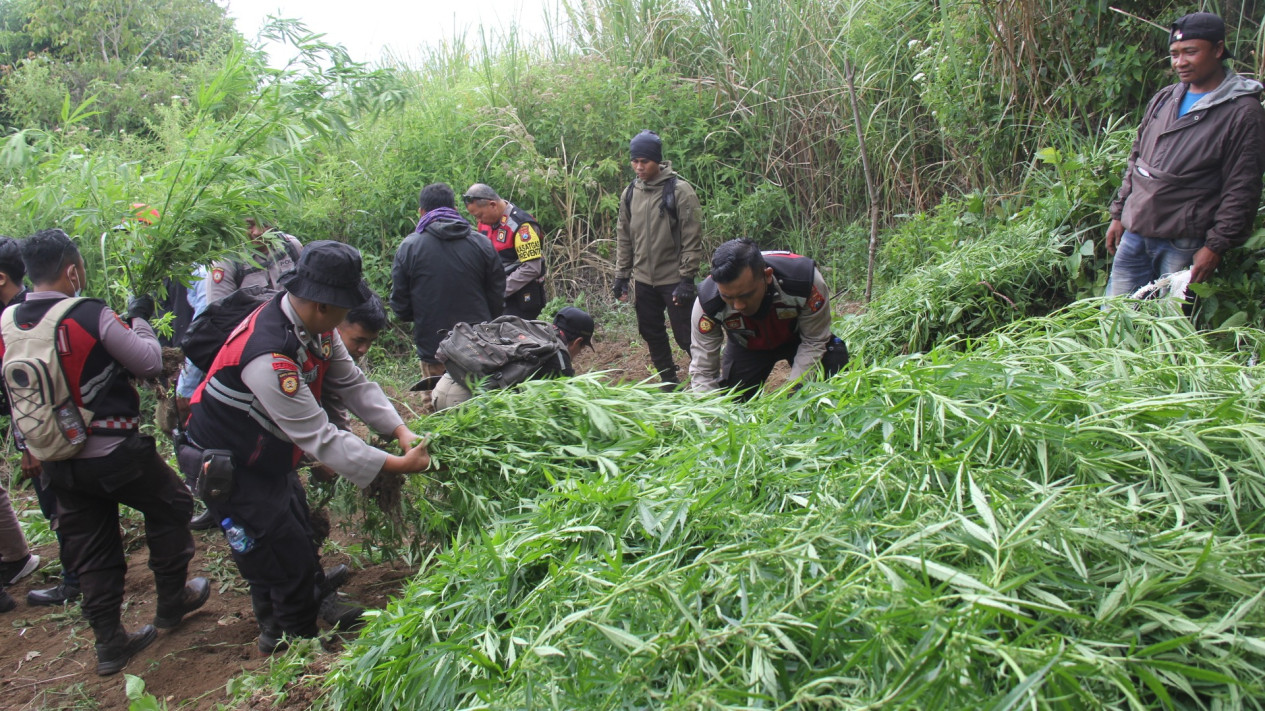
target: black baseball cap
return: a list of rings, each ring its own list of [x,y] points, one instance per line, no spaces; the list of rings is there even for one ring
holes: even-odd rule
[[[330,240],[323,240],[309,243],[303,250],[296,267],[281,277],[278,284],[288,292],[300,298],[341,308],[355,308],[369,299],[373,293],[362,277],[362,262],[360,252],[350,245]]]
[[[1215,14],[1206,12],[1198,12],[1182,16],[1171,25],[1169,44],[1184,40],[1203,39],[1213,43],[1224,42],[1226,34],[1225,24],[1222,18]],[[1223,59],[1234,59],[1227,45],[1224,51]]]
[[[576,307],[566,307],[557,312],[552,323],[564,332],[568,339],[580,338],[583,346],[588,346],[592,349],[592,338],[595,328],[594,321],[588,313]]]

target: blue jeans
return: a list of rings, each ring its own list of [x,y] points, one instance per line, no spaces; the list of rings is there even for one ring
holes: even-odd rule
[[[1180,271],[1192,265],[1194,254],[1205,245],[1205,236],[1169,240],[1148,238],[1126,230],[1117,249],[1106,291],[1107,296],[1130,295],[1143,286],[1165,275]]]

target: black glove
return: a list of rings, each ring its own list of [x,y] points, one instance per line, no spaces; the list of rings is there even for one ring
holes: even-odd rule
[[[128,320],[139,318],[147,321],[153,318],[155,310],[155,303],[153,297],[148,294],[134,295],[128,300]]]
[[[626,300],[629,290],[629,286],[630,280],[627,278],[616,278],[614,282],[612,293],[616,300]]]
[[[678,284],[672,293],[673,303],[678,306],[692,306],[697,295],[697,291],[693,279],[685,279]]]

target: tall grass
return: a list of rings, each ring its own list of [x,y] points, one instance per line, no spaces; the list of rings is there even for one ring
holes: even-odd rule
[[[585,378],[479,399],[457,419],[438,422],[435,452],[452,466],[450,491],[477,491],[497,504],[454,510],[452,542],[370,626],[329,678],[338,707],[461,708],[704,706],[737,709],[806,706],[921,708],[1260,708],[1265,705],[1262,506],[1265,497],[1265,408],[1256,363],[1265,335],[1252,329],[1228,332],[1242,350],[1218,352],[1177,313],[1100,308],[1091,301],[1046,318],[1022,321],[961,349],[947,347],[854,370],[788,397],[764,397],[746,406],[705,398],[671,397],[645,413],[626,407],[620,391]],[[543,416],[506,418],[504,413],[537,411]]]

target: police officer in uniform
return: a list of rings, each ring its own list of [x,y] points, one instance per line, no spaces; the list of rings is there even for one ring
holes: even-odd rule
[[[259,285],[274,289],[278,289],[281,276],[294,268],[304,246],[293,236],[278,231],[254,218],[246,218],[246,225],[254,251],[249,262],[235,259],[218,260],[212,264],[205,287],[206,303],[213,303],[242,288]],[[280,244],[274,247],[264,236],[273,232],[280,240]]]
[[[534,320],[539,316],[545,304],[544,279],[545,270],[542,249],[542,231],[539,224],[532,215],[500,197],[493,188],[485,184],[477,183],[470,187],[462,197],[467,210],[478,222],[478,231],[488,236],[503,265],[506,277],[504,314]]]
[[[231,490],[207,503],[218,519],[229,519],[253,540],[247,551],[232,551],[240,572],[250,585],[255,614],[260,627],[259,649],[268,654],[282,647],[282,636],[315,637],[319,602],[312,590],[323,582],[306,501],[296,470],[303,452],[324,463],[363,489],[381,472],[408,473],[420,471],[430,464],[425,445],[403,422],[377,384],[369,381],[352,361],[336,330],[350,309],[364,302],[371,293],[362,278],[361,256],[353,247],[333,241],[319,241],[307,246],[295,270],[284,276],[279,284],[286,290],[254,312],[225,343],[192,399],[188,435],[190,444],[203,451],[204,462],[213,468],[226,459],[208,456],[211,449],[230,453]],[[347,408],[376,431],[397,438],[405,454],[399,457],[376,449],[331,424],[320,402],[324,393],[335,393]]]
[[[156,628],[173,629],[186,615],[202,606],[210,594],[205,578],[185,579],[195,549],[188,525],[194,502],[183,482],[156,451],[154,439],[139,433],[140,398],[128,375],[150,379],[162,372],[161,348],[149,323],[155,305],[150,297],[132,298],[126,322],[99,300],[86,298],[68,311],[54,347],[76,403],[93,411],[89,435],[82,449],[69,460],[43,462],[43,478],[55,494],[58,507],[58,526],[66,569],[78,572],[82,595],[82,610],[96,635],[97,674],[106,675],[121,671],[129,658],[155,640]],[[49,229],[28,237],[22,244],[22,255],[33,289],[24,302],[13,307],[15,329],[32,329],[56,302],[79,293],[86,283],[84,264],[76,245],[61,229]],[[129,635],[120,621],[127,563],[118,523],[119,503],[140,511],[144,516],[150,568],[154,572],[157,600],[154,622]]]
[[[713,254],[711,275],[703,282],[692,311],[691,388],[699,392],[735,387],[743,399],[749,398],[765,381],[778,361],[785,360],[791,363],[790,382],[799,380],[820,362],[829,376],[847,363],[846,347],[831,334],[831,316],[825,281],[811,259],[786,252],[762,252],[753,240],[742,238],[723,243]]]

